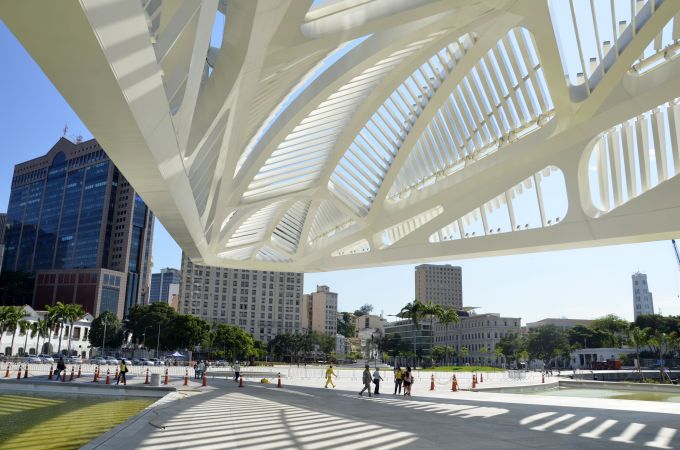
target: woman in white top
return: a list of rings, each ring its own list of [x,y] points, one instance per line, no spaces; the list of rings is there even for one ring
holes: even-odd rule
[[[380,374],[379,368],[376,367],[376,368],[373,374],[373,381],[375,385],[374,395],[378,395],[379,393],[379,389],[380,381],[382,381],[383,380]]]

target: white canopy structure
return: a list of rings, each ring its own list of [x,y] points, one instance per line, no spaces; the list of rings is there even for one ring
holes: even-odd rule
[[[668,0],[329,0],[323,1],[227,0],[81,0],[77,2],[1,1],[0,18],[8,25],[186,253],[197,263],[268,270],[317,271],[442,259],[474,257],[670,238],[680,230],[680,110],[680,43],[679,2]]]

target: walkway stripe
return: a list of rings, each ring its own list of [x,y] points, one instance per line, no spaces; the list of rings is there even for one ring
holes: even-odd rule
[[[539,413],[525,418],[520,421],[521,426],[522,425],[526,425],[533,422],[549,417],[557,413],[553,412],[545,412],[543,413]]]
[[[555,433],[568,435],[580,427],[590,422],[596,418],[594,417],[588,416],[583,418],[582,418],[570,425],[564,428],[555,431]]]
[[[543,431],[550,427],[566,420],[570,419],[574,417],[574,414],[565,414],[563,415],[536,427],[532,427],[531,429],[535,431]]]
[[[678,430],[672,428],[662,427],[659,431],[654,441],[649,441],[644,444],[647,446],[656,448],[667,449],[673,448],[668,445]]]
[[[635,423],[631,423],[619,436],[611,438],[611,441],[626,443],[630,443],[630,444],[634,443],[633,439],[640,431],[646,427],[646,424]]]
[[[602,434],[618,422],[617,420],[610,419],[605,421],[590,432],[586,433],[583,433],[579,436],[595,439],[599,439]]]

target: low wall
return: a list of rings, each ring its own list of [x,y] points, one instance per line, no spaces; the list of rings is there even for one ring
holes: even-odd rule
[[[560,385],[560,381],[552,382],[541,384],[518,386],[501,387],[493,388],[478,388],[472,389],[472,391],[479,392],[511,393],[532,393],[550,390],[558,389]]]
[[[54,394],[83,395],[112,396],[110,397],[147,397],[160,398],[171,392],[177,391],[174,387],[128,386],[117,386],[92,384],[51,382],[40,381],[10,380],[7,381],[3,380],[0,384],[0,393],[17,392],[28,392],[37,394],[44,393]]]

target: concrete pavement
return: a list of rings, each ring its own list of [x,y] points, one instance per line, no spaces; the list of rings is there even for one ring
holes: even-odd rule
[[[589,399],[576,399],[579,404],[569,404],[567,396],[562,398],[491,393],[426,391],[408,398],[387,393],[371,398],[357,396],[359,385],[333,389],[287,385],[283,388],[249,382],[244,389],[232,382],[214,380],[208,388],[175,393],[175,398],[163,400],[161,405],[151,408],[145,415],[132,419],[87,445],[88,449],[118,449],[123,441],[127,448],[152,449],[186,448],[259,450],[264,449],[388,449],[393,448],[426,449],[457,448],[490,449],[538,448],[542,449],[587,448],[598,449],[621,448],[680,448],[680,405],[653,402]]]

